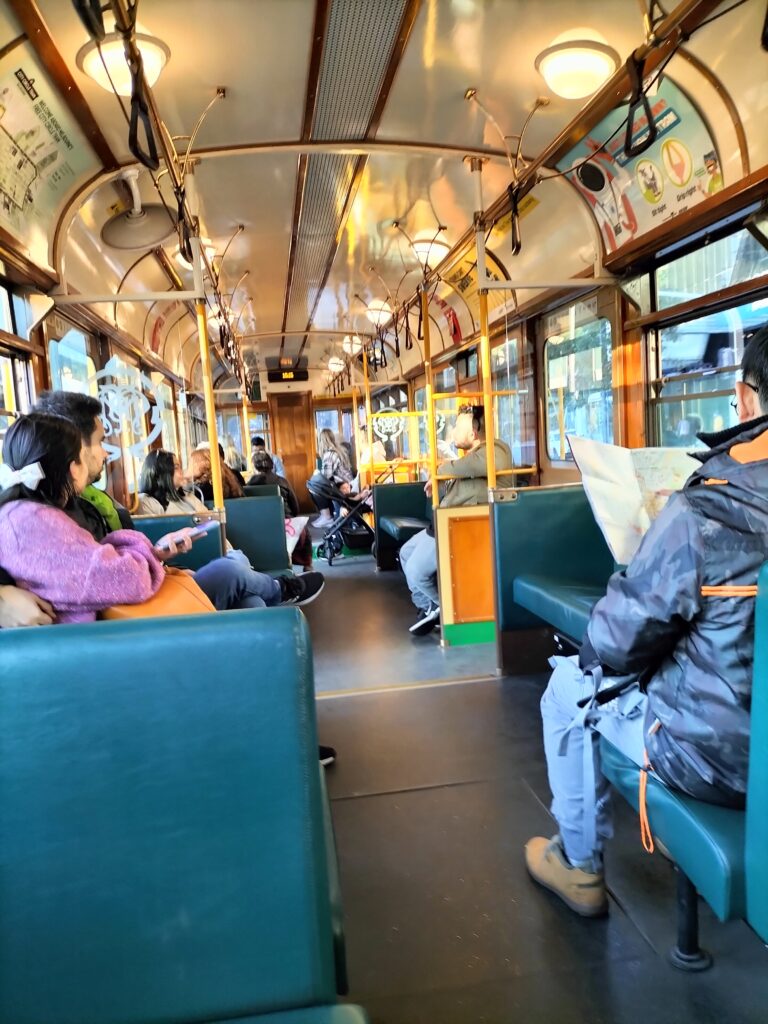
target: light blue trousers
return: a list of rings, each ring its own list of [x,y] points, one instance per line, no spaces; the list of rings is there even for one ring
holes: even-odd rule
[[[437,585],[437,558],[435,538],[429,535],[426,530],[422,530],[407,541],[400,549],[399,557],[412,597],[413,602],[419,610],[426,612],[439,604],[439,593]]]
[[[647,698],[636,685],[615,699],[599,707],[579,708],[578,701],[594,696],[594,680],[580,671],[577,656],[552,658],[550,662],[554,669],[541,701],[544,741],[549,782],[553,797],[551,811],[558,823],[560,835],[568,859],[574,865],[590,871],[601,870],[604,841],[612,836],[609,784],[600,771],[599,734],[638,765],[643,766]],[[602,682],[601,689],[611,686],[617,681],[609,677]]]

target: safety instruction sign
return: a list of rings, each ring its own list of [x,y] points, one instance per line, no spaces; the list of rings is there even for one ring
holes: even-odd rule
[[[87,173],[93,171],[98,164],[97,158],[69,110],[60,99],[28,44],[21,44],[0,60],[0,225],[14,236],[38,266],[48,266],[48,240],[66,199]]]
[[[612,252],[657,225],[690,208],[725,187],[716,147],[704,120],[685,94],[669,78],[663,78],[655,95],[648,98],[657,135],[652,147],[633,159],[624,153],[628,104],[623,104],[612,112],[558,164],[589,204],[601,230],[607,252]],[[641,115],[636,118],[632,142],[634,147],[649,137],[648,119]]]

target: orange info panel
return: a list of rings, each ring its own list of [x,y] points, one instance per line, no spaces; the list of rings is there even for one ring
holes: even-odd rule
[[[454,622],[458,624],[493,620],[494,616],[490,520],[486,509],[484,515],[451,519],[448,523],[451,567],[451,581],[454,616]]]

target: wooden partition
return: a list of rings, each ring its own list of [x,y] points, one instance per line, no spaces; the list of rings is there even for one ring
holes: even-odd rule
[[[435,517],[438,549],[438,568],[441,603],[441,621],[443,629],[443,643],[447,646],[493,641],[495,637],[494,604],[494,588],[489,507],[485,505],[437,509]]]
[[[307,392],[269,394],[269,413],[274,451],[282,455],[287,478],[295,490],[303,511],[310,511],[315,508],[306,488],[306,482],[315,470],[316,443],[311,392]]]

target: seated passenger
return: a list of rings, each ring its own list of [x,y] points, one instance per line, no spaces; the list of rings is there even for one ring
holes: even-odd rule
[[[84,455],[89,472],[90,484],[68,510],[68,514],[99,542],[115,529],[134,527],[126,510],[118,511],[110,496],[92,485],[101,477],[107,456],[103,446],[104,428],[100,418],[102,411],[101,403],[92,397],[75,392],[42,392],[34,410],[61,416],[72,423],[81,434]],[[220,558],[204,565],[194,573],[195,580],[217,610],[270,606],[281,603],[304,604],[316,598],[324,587],[324,579],[320,573],[305,574],[301,578],[290,576],[271,577],[253,570],[243,555],[242,559]],[[164,562],[190,549],[191,545],[187,538],[188,529],[159,538],[158,544],[165,542],[169,545],[159,556]]]
[[[205,501],[213,501],[212,468],[211,464],[210,447],[204,449],[199,447],[191,453],[189,469],[196,488],[200,491]],[[235,473],[226,463],[223,458],[223,451],[219,445],[220,463],[222,478],[223,495],[225,499],[230,499],[244,497],[242,477],[239,473]]]
[[[339,446],[333,432],[327,428],[320,430],[318,445],[318,454],[321,460],[320,475],[339,489],[343,494],[351,495],[354,476],[346,451]],[[339,515],[340,505],[330,498],[312,497],[321,512],[320,516],[311,524],[316,527],[323,527],[329,525],[335,515]]]
[[[16,586],[13,577],[0,568],[0,629],[27,627],[45,625],[49,625],[54,622],[55,612],[49,602]]]
[[[459,407],[453,432],[453,442],[458,449],[466,453],[463,457],[445,462],[438,467],[438,474],[455,477],[441,486],[440,508],[482,504],[488,502],[487,487],[486,444],[483,406],[464,405]],[[413,600],[420,613],[418,619],[410,628],[411,634],[419,636],[429,634],[440,622],[439,595],[437,585],[437,556],[433,525],[415,535],[401,547],[399,557]],[[494,445],[496,468],[500,470],[512,468],[512,455],[505,441],[495,438]],[[427,496],[431,496],[431,480],[424,485]]]
[[[187,484],[180,461],[176,455],[168,451],[158,449],[149,452],[143,463],[140,479],[139,512],[145,515],[182,515],[198,513],[205,513],[209,511],[201,499],[194,493],[194,489]]]
[[[582,669],[600,665],[606,675],[626,675],[631,687],[609,703],[591,708],[587,725],[577,701],[593,694],[574,659],[561,659],[541,700],[545,751],[559,836],[529,840],[525,853],[529,873],[581,916],[597,916],[607,911],[602,848],[611,835],[608,781],[601,775],[596,731],[641,767],[646,756],[655,779],[696,799],[731,807],[744,806],[748,770],[755,600],[758,572],[768,556],[768,327],[749,340],[742,362],[742,381],[735,384],[738,426],[701,438],[710,450],[695,452],[702,464],[654,521],[629,567],[610,578],[606,594],[594,608],[579,657]],[[586,783],[584,747],[594,758],[593,784]]]
[[[75,523],[68,513],[90,480],[79,431],[59,417],[38,413],[19,417],[7,432],[3,447],[4,466],[0,467],[0,546],[4,568],[14,577],[17,584],[51,603],[57,623],[94,621],[96,613],[117,604],[141,604],[160,590],[164,577],[164,568],[149,539],[136,531],[119,529],[98,543],[89,532]]]
[[[259,451],[265,451],[271,456],[274,466],[275,472],[280,476],[285,477],[285,470],[283,461],[277,453],[268,451],[264,438],[260,436],[253,436],[251,439],[252,451],[252,455]]]
[[[300,517],[300,505],[296,494],[288,480],[275,472],[272,456],[264,450],[253,451],[252,460],[255,472],[248,482],[249,485],[277,485],[283,501],[286,519]],[[302,566],[306,571],[312,568],[312,540],[306,525],[301,532],[291,554],[292,564]],[[293,524],[287,523],[286,529],[294,530]]]
[[[300,515],[300,507],[298,499],[289,481],[283,476],[277,473],[272,456],[264,449],[253,451],[252,458],[254,473],[248,481],[248,485],[277,485],[285,504],[287,516],[296,517]]]

